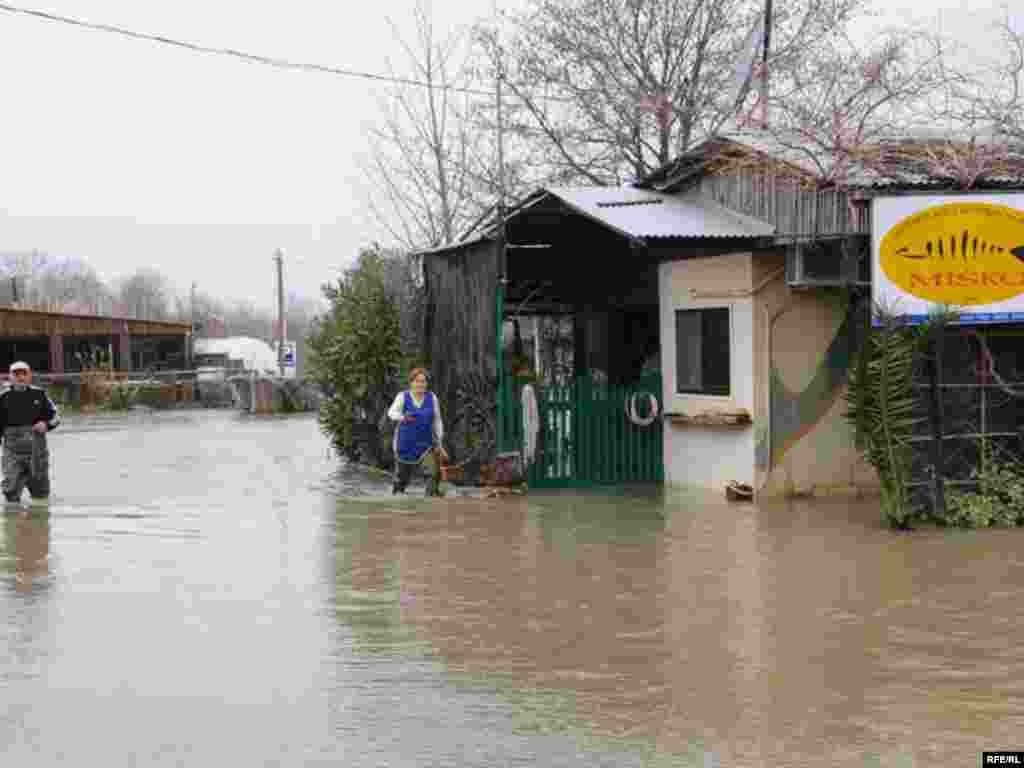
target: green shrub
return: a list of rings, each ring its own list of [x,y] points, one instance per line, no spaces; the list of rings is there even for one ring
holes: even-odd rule
[[[847,407],[845,417],[854,428],[857,448],[868,462],[877,470],[880,479],[882,511],[889,525],[895,528],[910,528],[920,515],[912,502],[909,488],[911,459],[911,440],[921,420],[919,394],[915,391],[913,377],[915,360],[920,354],[927,329],[906,327],[900,319],[882,307],[876,307],[875,312],[881,323],[879,328],[866,327],[864,340],[849,374],[849,385],[845,394]],[[862,306],[864,323],[871,322],[867,306]]]
[[[978,484],[975,491],[946,491],[946,517],[937,521],[949,525],[967,528],[1010,527],[1024,523],[1024,472],[1015,465],[993,463],[984,446],[982,467],[972,471],[971,476]]]
[[[104,407],[109,410],[127,410],[134,402],[136,398],[136,387],[128,382],[120,382],[115,384],[111,387],[108,399],[104,404]]]
[[[150,406],[157,406],[163,401],[162,390],[161,384],[147,384],[139,384],[136,389],[135,399],[138,403]]]
[[[389,265],[395,258],[375,248],[362,251],[355,267],[346,271],[336,283],[323,286],[324,296],[330,304],[330,311],[317,324],[308,340],[309,362],[312,378],[327,396],[321,405],[319,419],[322,430],[330,437],[333,447],[339,454],[352,458],[358,451],[353,427],[359,423],[375,424],[384,413],[400,386],[401,380],[394,375],[402,366],[400,309],[388,286]]]
[[[55,382],[46,386],[47,393],[51,400],[60,408],[66,408],[69,404],[69,387],[67,383],[61,382]]]

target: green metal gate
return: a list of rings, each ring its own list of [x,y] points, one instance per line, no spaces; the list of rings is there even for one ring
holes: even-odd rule
[[[637,482],[661,482],[663,478],[663,455],[662,422],[659,417],[647,425],[634,424],[628,416],[628,405],[633,401],[635,414],[642,419],[649,414],[649,394],[656,398],[660,412],[662,391],[660,372],[646,373],[636,384],[621,386],[595,382],[589,377],[581,377],[568,384],[536,388],[540,425],[535,462],[527,469],[530,487],[545,488],[587,487]],[[501,389],[501,407],[498,416],[502,423],[502,451],[518,451],[523,445],[523,423],[521,399],[517,396],[522,388],[516,383],[508,382]]]

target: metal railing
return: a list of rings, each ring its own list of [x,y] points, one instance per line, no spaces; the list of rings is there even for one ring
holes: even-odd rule
[[[112,381],[138,383],[149,382],[165,384],[171,384],[193,382],[197,380],[197,371],[193,369],[171,370],[163,370],[147,369],[126,371],[120,370],[101,370],[93,369],[89,370],[57,373],[34,373],[33,382],[40,384],[63,383],[79,380],[84,377],[91,377],[98,376]],[[218,369],[218,372],[230,372],[231,369]]]

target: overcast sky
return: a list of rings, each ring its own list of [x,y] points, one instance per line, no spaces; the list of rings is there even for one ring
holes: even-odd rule
[[[169,276],[183,296],[193,279],[204,292],[270,307],[274,300],[273,250],[284,248],[288,291],[310,296],[349,263],[364,243],[387,239],[368,214],[358,158],[367,152],[366,126],[375,120],[383,85],[364,80],[276,69],[0,12],[0,252],[40,249],[58,257],[81,256],[108,281],[149,265]],[[11,4],[179,38],[205,45],[381,73],[394,53],[393,33],[385,17],[407,26],[413,0],[292,0],[268,4],[241,0],[9,0]],[[941,18],[943,30],[983,49],[991,37],[984,26],[1000,13],[998,3],[987,0],[887,0],[880,23]],[[434,14],[441,31],[471,24],[491,11],[491,1],[435,0]],[[499,0],[498,7],[520,5],[522,0]]]

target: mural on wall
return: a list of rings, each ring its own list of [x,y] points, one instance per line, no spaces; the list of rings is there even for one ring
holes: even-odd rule
[[[801,391],[796,393],[787,388],[773,360],[769,361],[770,373],[770,440],[766,429],[757,433],[756,460],[759,470],[767,471],[779,464],[788,450],[815,428],[832,408],[847,382],[849,370],[860,344],[868,301],[845,303],[845,316],[830,343],[809,384]]]

